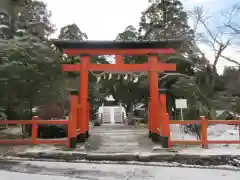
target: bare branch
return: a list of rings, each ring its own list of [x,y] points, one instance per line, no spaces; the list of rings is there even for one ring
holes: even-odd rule
[[[160,81],[161,81],[169,77],[170,76],[183,77],[190,79],[193,78],[193,77],[185,75],[186,74],[178,73],[166,73],[166,74],[158,79]]]
[[[223,13],[223,18],[224,16],[227,22],[225,23],[224,24],[225,27],[231,30],[233,35],[240,35],[240,25],[239,21],[240,15],[240,4],[234,4],[228,12]]]
[[[219,56],[223,58],[224,58],[224,59],[229,61],[230,62],[234,63],[239,66],[240,66],[240,62],[237,61],[225,56],[221,55]]]
[[[215,29],[211,29],[209,23],[208,25],[209,17],[208,18],[205,12],[204,14],[204,9],[201,7],[196,7],[192,13],[191,13],[197,25],[201,24],[206,32],[200,33],[198,33],[199,37],[198,36],[197,42],[201,42],[212,47],[212,51],[213,50],[215,55],[213,65],[213,67],[216,67],[220,57],[224,57],[222,55],[225,50],[232,44],[232,40],[234,39],[234,36],[230,36],[224,32],[220,32],[222,31],[221,27],[215,27]],[[228,25],[230,26],[231,19],[232,15],[235,11],[236,10],[232,10],[229,14]],[[231,62],[238,62],[228,58],[223,58]],[[198,31],[197,26],[195,26],[196,33]]]
[[[239,34],[240,36],[240,26],[238,30],[237,28],[232,26],[233,25],[228,24],[228,25],[225,26],[229,28],[236,34]]]

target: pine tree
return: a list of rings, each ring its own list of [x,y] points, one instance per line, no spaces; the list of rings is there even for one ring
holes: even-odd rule
[[[188,22],[187,14],[184,10],[183,5],[179,0],[162,0],[161,2],[157,2],[151,3],[151,5],[143,12],[142,13],[140,24],[139,32],[142,36],[143,39],[180,39],[184,41],[187,46],[194,40],[194,31],[189,27]]]

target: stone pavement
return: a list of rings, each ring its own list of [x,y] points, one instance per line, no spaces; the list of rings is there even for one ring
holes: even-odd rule
[[[146,127],[142,126],[127,126],[122,124],[119,124],[115,125],[105,125],[97,127],[93,127],[89,130],[91,130],[91,135],[88,140],[84,145],[84,147],[87,152],[104,153],[132,153],[147,152],[151,152],[155,144],[148,137],[148,131]]]

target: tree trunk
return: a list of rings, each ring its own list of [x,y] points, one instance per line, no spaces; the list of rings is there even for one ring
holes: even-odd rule
[[[128,110],[126,112],[127,116],[127,124],[130,125],[134,125],[135,123],[133,116],[133,102],[131,101],[132,102],[128,102],[126,109]]]
[[[31,136],[31,133],[32,125],[26,124],[24,125],[22,125],[22,134],[23,138],[30,136]],[[28,106],[29,104],[28,111],[28,119],[31,120],[33,116],[33,111],[32,113],[33,105],[32,98],[30,97],[28,97]]]
[[[31,98],[28,99],[29,107],[29,112],[28,110],[29,114],[28,114],[31,119],[32,119],[33,115],[32,108],[33,110],[33,103]]]

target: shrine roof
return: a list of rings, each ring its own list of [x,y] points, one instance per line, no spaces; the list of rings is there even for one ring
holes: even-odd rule
[[[88,41],[70,40],[54,40],[52,41],[55,46],[61,50],[66,49],[114,49],[158,49],[171,48],[175,49],[180,47],[182,43],[182,40],[170,40],[150,41]]]

